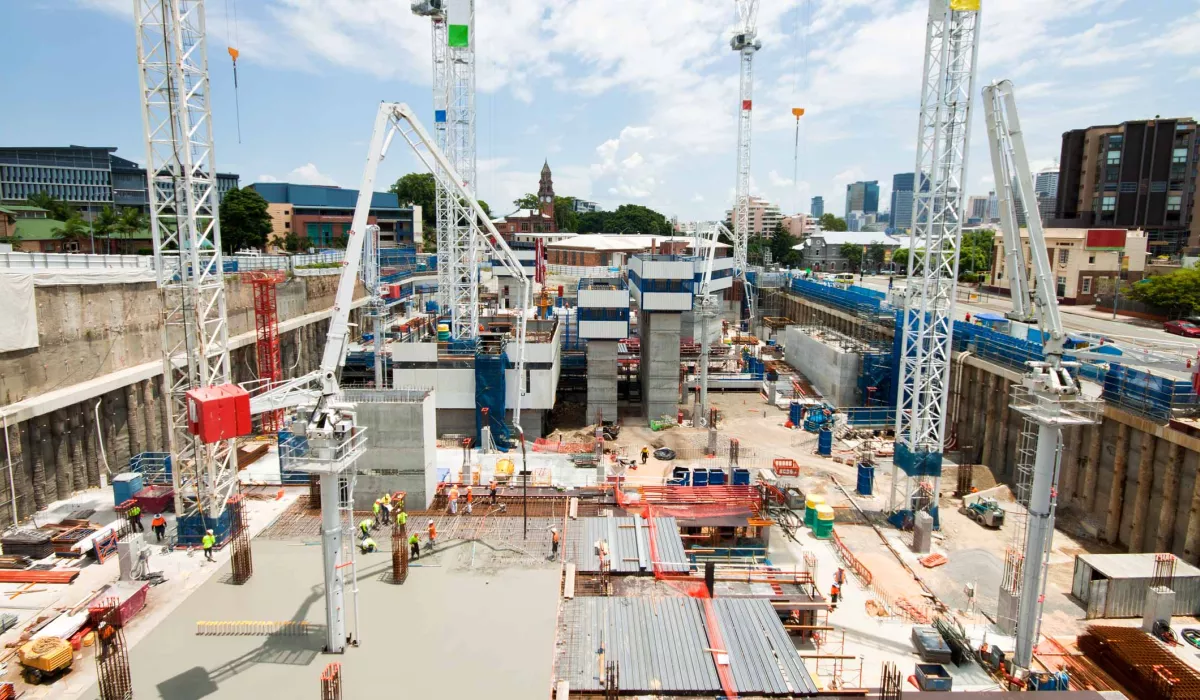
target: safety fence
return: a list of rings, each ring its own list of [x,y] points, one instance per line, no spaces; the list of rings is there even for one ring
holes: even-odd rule
[[[589,453],[594,452],[596,443],[595,439],[588,440],[580,442],[565,442],[561,440],[548,440],[544,438],[536,438],[531,449],[535,452],[543,453],[576,454]]]
[[[149,269],[153,267],[153,257],[143,255],[117,255],[64,253],[2,252],[0,256],[0,269],[17,270],[56,270],[60,269],[81,270],[126,269]]]
[[[1161,422],[1166,422],[1173,417],[1196,414],[1200,409],[1200,401],[1191,382],[1153,374],[1113,363],[1104,374],[1102,399],[1136,414]]]
[[[793,279],[791,283],[791,291],[805,298],[854,314],[879,314],[887,311],[885,296],[876,291],[856,286],[845,288],[803,279]]]
[[[844,415],[848,426],[856,428],[869,428],[884,429],[894,427],[896,418],[896,411],[895,407],[877,406],[869,407],[848,407],[839,409]]]

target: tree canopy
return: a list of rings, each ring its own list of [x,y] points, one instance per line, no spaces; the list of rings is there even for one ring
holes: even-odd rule
[[[610,212],[591,212],[578,215],[578,233],[617,233],[657,235],[673,235],[674,231],[673,227],[663,214],[641,205],[625,204]]]
[[[820,217],[819,222],[822,229],[826,231],[842,232],[848,230],[845,220],[830,213],[825,213]]]
[[[71,218],[77,211],[68,203],[44,191],[30,195],[26,200],[29,205],[38,207],[45,209],[49,212],[49,218],[65,222]]]
[[[851,243],[842,243],[839,250],[842,257],[846,258],[852,271],[857,272],[861,270],[863,259],[863,246]]]
[[[787,267],[794,267],[800,265],[802,257],[799,251],[793,250],[793,246],[798,245],[799,239],[791,234],[782,223],[778,223],[765,243],[760,245],[770,250],[773,263]],[[747,249],[747,256],[749,260],[749,254],[754,242],[762,239],[751,239]]]
[[[1133,285],[1127,292],[1128,298],[1162,308],[1177,317],[1200,313],[1200,268],[1193,266],[1164,275],[1154,276]]]
[[[985,272],[991,270],[994,254],[994,231],[987,230],[963,232],[960,250],[960,272]]]
[[[432,173],[411,173],[400,177],[388,190],[396,194],[401,205],[419,205],[422,209],[422,216],[423,230],[432,232],[436,230],[436,188],[435,179]],[[437,237],[431,233],[425,237],[430,240]]]
[[[557,230],[561,232],[576,232],[579,226],[579,214],[574,209],[576,198],[569,196],[560,197],[556,195],[554,203],[554,215]]]
[[[77,241],[89,237],[91,230],[88,225],[77,212],[73,212],[62,224],[55,227],[52,232],[55,237],[66,241]]]
[[[878,270],[883,267],[886,256],[886,246],[879,242],[869,244],[864,256],[864,263],[869,269]]]
[[[220,214],[222,246],[226,252],[232,253],[245,248],[260,248],[264,247],[272,231],[272,224],[266,200],[256,191],[249,187],[227,191],[220,205]]]
[[[517,209],[531,209],[536,210],[540,209],[540,203],[536,194],[526,193],[519,198],[513,201],[514,207]]]

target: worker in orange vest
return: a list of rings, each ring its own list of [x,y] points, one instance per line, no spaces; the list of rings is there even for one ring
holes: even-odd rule
[[[497,487],[498,489],[497,481],[494,476],[489,483],[489,488],[491,503],[495,504],[497,500]]]
[[[552,535],[552,550],[551,559],[558,555],[557,554],[559,547],[560,539],[560,535],[556,527],[551,529]]]
[[[473,512],[473,492],[469,485],[466,489],[466,513],[470,516]]]
[[[166,526],[166,521],[161,512],[159,513],[152,519],[152,527],[156,535],[158,542],[161,542],[164,538]]]
[[[834,583],[831,588],[830,595],[833,610],[836,610],[837,603],[839,602],[841,589],[837,583]]]
[[[437,533],[436,526],[433,519],[429,519],[428,524],[429,549],[432,550],[436,542],[436,537]]]
[[[457,514],[458,500],[460,493],[456,485],[450,489],[448,496],[449,513],[453,515]]]

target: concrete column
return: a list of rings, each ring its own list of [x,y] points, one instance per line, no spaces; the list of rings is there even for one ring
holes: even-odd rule
[[[50,430],[48,418],[43,415],[30,421],[30,452],[34,502],[36,511],[45,507],[48,502],[45,453],[45,442],[48,438]]]
[[[128,425],[129,447],[131,456],[139,454],[146,451],[146,447],[144,427],[144,413],[141,402],[141,390],[135,382],[134,384],[126,385],[124,389],[126,405],[126,421]]]
[[[1170,552],[1175,528],[1176,516],[1179,500],[1178,486],[1183,459],[1183,446],[1171,442],[1168,452],[1168,462],[1162,485],[1163,501],[1159,516],[1159,521],[1153,551],[1157,553],[1163,553]]]
[[[1008,448],[1012,432],[1011,424],[1012,412],[1009,402],[1011,391],[1012,382],[1002,378],[997,381],[997,389],[995,393],[995,400],[998,404],[997,414],[1000,419],[995,445],[997,453],[996,460],[999,465],[1000,472],[1010,479],[1015,473],[1015,463],[1012,458],[1016,450]],[[1025,420],[1022,415],[1019,420]]]
[[[84,432],[86,428],[86,422],[83,417],[84,404],[77,404],[69,409],[70,423],[69,427],[70,457],[70,468],[72,484],[75,490],[82,490],[92,485],[87,480],[84,456]]]
[[[31,483],[29,476],[29,464],[27,464],[22,437],[21,424],[17,423],[10,423],[7,427],[6,436],[7,440],[5,457],[7,466],[7,460],[11,460],[11,466],[13,470],[13,481],[16,487],[18,512],[18,517],[23,519],[31,510],[30,505],[32,501],[29,494]]]
[[[1104,535],[1104,539],[1111,544],[1116,544],[1119,540],[1120,528],[1123,505],[1128,455],[1129,427],[1123,423],[1119,425],[1115,451],[1112,482],[1109,495],[1109,502]]]
[[[1142,432],[1136,485],[1137,486],[1133,512],[1132,526],[1129,545],[1129,552],[1139,552],[1144,551],[1143,540],[1145,536],[1148,512],[1154,479],[1154,454],[1157,442],[1157,438],[1150,434]]]
[[[145,426],[145,451],[163,451],[160,430],[161,424],[158,415],[159,408],[154,393],[153,379],[144,381],[139,384],[142,399],[143,419]]]
[[[55,483],[56,496],[51,501],[68,498],[73,493],[73,487],[70,464],[69,439],[69,418],[65,411],[59,410],[51,416],[51,427],[53,440],[51,446],[53,476],[47,476]]]
[[[99,415],[100,416],[103,439],[101,446],[101,470],[104,471],[107,464],[108,477],[111,481],[112,476],[125,471],[126,465],[121,463],[116,451],[118,440],[118,433],[115,418],[115,403],[114,394],[111,392],[104,395]]]
[[[1081,461],[1080,457],[1083,431],[1082,427],[1068,428],[1069,433],[1065,440],[1067,447],[1063,457],[1062,466],[1062,473],[1060,479],[1060,503],[1068,503],[1074,500],[1076,494]]]
[[[93,402],[88,402],[84,407],[82,416],[83,420],[83,437],[86,481],[90,486],[100,486],[101,461],[97,428],[96,416]]]
[[[680,368],[679,350],[680,334],[680,315],[676,313],[643,313],[639,319],[642,324],[640,372],[641,370],[644,413],[647,420],[656,420],[664,415],[675,416],[678,403]]]
[[[617,376],[617,341],[589,340],[587,348],[587,424],[597,423],[602,419],[614,421],[618,418]]]
[[[1085,510],[1089,515],[1094,512],[1097,498],[1097,482],[1099,470],[1101,443],[1103,428],[1103,419],[1088,429],[1088,446],[1084,465],[1082,498],[1085,505]]]
[[[996,389],[996,378],[994,374],[988,373],[985,381],[984,400],[984,433],[979,462],[989,467],[994,475],[999,479],[1000,471],[994,467],[990,459],[992,447],[997,427],[997,417],[994,409],[995,403],[992,398]]]

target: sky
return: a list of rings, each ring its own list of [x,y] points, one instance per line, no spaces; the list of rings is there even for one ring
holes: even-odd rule
[[[739,62],[728,43],[736,19],[734,0],[476,0],[478,196],[503,214],[522,193],[536,192],[542,162],[552,167],[556,193],[594,200],[606,208],[633,202],[685,220],[722,219],[734,195]],[[217,169],[240,174],[242,185],[269,180],[358,187],[376,104],[382,100],[406,102],[432,126],[430,21],[411,14],[408,0],[207,0],[208,47]],[[787,213],[808,212],[812,195],[824,196],[826,211],[842,214],[847,183],[878,179],[885,209],[894,173],[913,171],[928,0],[761,0],[757,26],[763,46],[754,59],[752,194],[772,200]],[[978,90],[993,79],[1013,79],[1033,170],[1055,165],[1064,130],[1133,119],[1200,116],[1200,0],[983,0],[982,33],[967,182],[969,194],[986,194],[993,184]],[[0,0],[0,92],[7,97],[0,118],[0,145],[114,145],[123,157],[145,162],[131,0]],[[395,145],[378,173],[377,190],[421,165]],[[239,49],[237,91],[227,46]],[[793,106],[806,109],[797,137]]]

